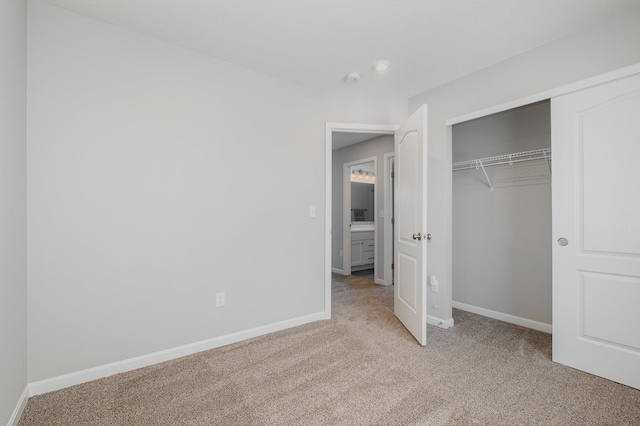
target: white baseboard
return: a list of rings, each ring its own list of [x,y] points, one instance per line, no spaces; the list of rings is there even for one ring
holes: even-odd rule
[[[275,323],[235,333],[177,347],[137,357],[71,373],[31,383],[28,386],[30,396],[37,395],[84,383],[101,378],[137,369],[170,360],[176,359],[196,353],[224,346],[263,335],[313,322],[326,319],[325,311],[309,315]]]
[[[473,313],[513,324],[551,334],[552,332],[552,325],[520,317],[475,306],[459,302],[453,301],[451,305],[455,308]]]
[[[375,278],[374,282],[377,284],[382,285],[391,285],[385,281],[386,280]]]
[[[452,327],[454,325],[454,321],[453,318],[451,318],[447,320],[442,319],[428,315],[427,316],[427,324],[436,326],[445,329]]]
[[[346,273],[343,269],[333,268],[332,266],[331,271],[333,272],[342,275],[347,275]]]
[[[27,384],[21,395],[7,424],[7,426],[17,426],[23,411],[27,403],[29,396],[29,385]]]

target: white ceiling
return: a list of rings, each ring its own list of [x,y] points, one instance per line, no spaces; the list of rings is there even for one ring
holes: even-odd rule
[[[315,90],[368,95],[397,95],[407,97],[481,69],[623,13],[628,8],[640,4],[637,0],[185,0],[44,0],[50,3],[292,82]],[[371,66],[378,59],[390,59],[391,67],[385,74],[373,72]],[[343,78],[351,71],[360,71],[362,78],[358,84],[347,84]]]

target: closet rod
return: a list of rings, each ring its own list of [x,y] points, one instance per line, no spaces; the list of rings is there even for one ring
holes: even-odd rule
[[[544,159],[548,162],[550,171],[551,151],[550,147],[545,149],[534,150],[516,153],[507,154],[479,159],[470,160],[453,163],[451,168],[455,171],[475,168],[477,169],[491,166],[504,164],[508,164],[512,165],[513,163],[536,160],[540,160]]]

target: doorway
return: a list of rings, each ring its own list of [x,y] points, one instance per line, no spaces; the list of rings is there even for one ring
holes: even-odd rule
[[[378,262],[378,253],[380,245],[375,242],[380,240],[386,243],[380,232],[379,222],[376,214],[378,205],[378,178],[377,156],[349,162],[343,164],[343,202],[342,206],[343,214],[343,227],[342,270],[344,275],[356,275],[376,283],[376,270]],[[341,150],[334,150],[334,161],[341,156]],[[339,182],[334,182],[333,191],[339,186]],[[369,145],[368,140],[360,143],[365,145]],[[338,164],[333,164],[336,169]],[[334,211],[338,209],[335,205]]]
[[[334,137],[337,133],[343,136],[343,140],[348,139],[353,144],[379,137],[389,135],[392,139],[397,126],[393,125],[360,124],[346,123],[327,123],[325,137],[325,163],[326,167],[325,196],[325,315],[327,319],[331,317],[331,275],[334,271],[339,273],[344,272],[343,268],[337,268],[333,266],[334,254],[338,254],[337,259],[344,259],[343,239],[340,235],[343,229],[343,210],[336,214],[332,206],[340,201],[334,202],[334,191],[332,190],[334,181],[343,182],[342,178],[334,172],[333,153],[336,143],[342,143],[337,140],[334,144]],[[378,268],[386,278],[392,262],[393,253],[389,254],[386,248],[379,255],[385,259],[381,262],[386,266]],[[383,217],[379,213],[375,216],[379,223],[386,224],[386,220],[391,220],[391,215],[382,213]],[[382,232],[381,238],[388,239],[388,232]],[[340,164],[340,175],[342,175],[343,164]],[[384,154],[378,163],[384,163]],[[341,249],[343,256],[338,256]],[[393,279],[389,277],[389,284]],[[382,210],[387,209],[383,206]],[[387,243],[382,245],[386,247]],[[367,158],[363,156],[359,158]]]

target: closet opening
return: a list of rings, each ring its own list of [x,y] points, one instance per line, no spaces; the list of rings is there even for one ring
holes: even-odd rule
[[[452,307],[549,333],[552,331],[551,206],[551,124],[550,101],[547,100],[452,125]]]

